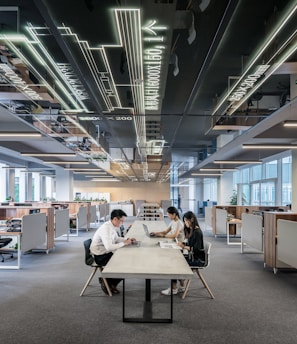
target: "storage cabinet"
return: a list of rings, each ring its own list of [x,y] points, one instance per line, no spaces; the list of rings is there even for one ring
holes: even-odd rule
[[[139,220],[151,221],[155,221],[162,220],[163,218],[163,212],[158,203],[143,203],[141,205],[137,216]]]

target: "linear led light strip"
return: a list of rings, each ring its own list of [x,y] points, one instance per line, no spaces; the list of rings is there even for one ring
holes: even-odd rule
[[[140,9],[123,9],[117,10],[116,8],[115,12],[116,20],[119,29],[120,38],[122,45],[126,48],[127,56],[127,63],[131,80],[132,88],[133,99],[136,103],[137,114],[144,114],[145,109],[144,106],[144,102],[143,73],[143,65],[142,42],[141,26],[140,13]],[[137,85],[137,81],[139,82]]]
[[[295,128],[297,127],[297,121],[285,121],[283,125],[284,127],[288,127]]]
[[[205,171],[212,172],[219,171],[224,172],[233,171],[237,171],[237,169],[235,168],[201,168],[198,170],[205,172]]]
[[[71,86],[68,82],[65,76],[60,70],[57,66],[55,61],[53,60],[51,56],[47,51],[42,43],[38,38],[38,36],[35,32],[35,30],[39,28],[37,28],[33,27],[33,25],[29,23],[27,29],[27,30],[31,36],[34,40],[34,45],[36,41],[37,42],[39,47],[50,63],[51,67],[42,59],[36,50],[32,45],[31,43],[28,44],[30,49],[34,55],[34,56],[39,57],[38,58],[49,73],[54,79],[55,81],[59,83],[59,86],[75,108],[77,108],[77,103],[79,103],[81,108],[85,111],[87,111],[87,110],[84,104],[79,98],[73,99],[69,93],[69,91],[65,89],[64,85],[61,84],[56,78],[56,76],[52,69],[54,69],[56,73],[60,76],[71,92],[71,93],[75,92]]]
[[[142,41],[141,31],[140,10],[138,9],[128,9],[124,10],[115,10],[115,14],[117,25],[119,29],[119,35],[121,43],[126,49],[127,55],[127,64],[128,66],[131,84],[132,95],[136,112],[134,115],[134,125],[137,138],[137,145],[140,156],[146,158],[146,150],[139,147],[146,147],[146,125],[144,116],[145,112],[144,99],[144,90],[143,81],[144,77],[143,72],[143,64]],[[138,85],[134,85],[138,79]]]
[[[243,74],[233,86],[221,101],[217,105],[212,113],[212,115],[214,115],[224,103],[237,86],[240,84],[251,68],[256,62],[261,55],[263,54],[266,49],[287,23],[295,13],[296,9],[297,9],[297,5],[295,4],[294,6],[287,11],[281,19],[279,23],[280,24],[276,26],[276,29],[267,40],[263,46],[261,47],[256,55],[252,60],[245,70]]]
[[[12,42],[15,41],[19,42],[21,41],[27,44],[28,48],[35,57],[43,66],[47,66],[47,64],[38,53],[29,40],[23,35],[0,35],[0,38],[4,38],[11,50],[15,52],[17,56],[20,56],[21,60],[33,70],[40,80],[42,80],[46,86],[50,91],[55,98],[58,99],[61,104],[65,109],[69,109],[69,107],[59,95],[43,78],[34,67],[20,51],[16,47]],[[55,63],[47,52],[44,48],[42,44],[37,38],[37,37],[33,31],[34,26],[28,27],[28,31],[37,42],[44,53],[51,63],[58,74],[61,75],[60,70],[56,67]],[[68,121],[72,123],[82,131],[96,146],[100,146],[97,141],[90,137],[87,131],[78,123],[73,119],[71,117],[67,116]],[[88,111],[84,106],[82,102],[80,103],[84,109],[79,108],[74,100],[62,84],[59,81],[59,86],[63,92],[67,97],[73,104],[76,109],[80,111],[82,110]],[[46,68],[56,80],[57,83],[58,81],[56,77],[50,68]],[[37,121],[39,119],[36,117]],[[43,124],[41,120],[40,123]]]
[[[33,153],[19,153],[23,156],[42,157],[72,157],[76,156],[76,153],[35,153],[31,152]]]
[[[192,176],[222,176],[222,173],[191,173]]]
[[[54,98],[58,99],[61,104],[64,108],[69,109],[69,106],[60,96],[46,81],[19,49],[14,45],[13,41],[19,42],[23,41],[31,52],[33,56],[35,56],[40,63],[46,67],[46,63],[45,62],[38,53],[33,46],[29,41],[26,36],[14,35],[0,35],[0,39],[5,40],[8,46],[22,61],[25,65],[29,66],[34,75],[36,75],[39,80],[42,80],[42,84],[47,88]],[[67,99],[71,101],[73,106],[76,108],[78,108],[77,104],[67,91],[63,85],[57,80],[55,75],[55,79],[57,84],[63,93],[67,98]],[[21,90],[19,91],[24,93]],[[47,69],[49,71],[51,70]]]
[[[281,59],[281,60],[270,68],[268,70],[264,77],[248,92],[247,93],[236,105],[235,107],[232,107],[232,110],[228,112],[228,115],[231,116],[247,99],[264,83],[280,66],[296,51],[297,47],[297,43],[295,43],[289,50]]]
[[[95,179],[91,179],[91,181],[100,182],[120,182],[120,180],[116,179],[101,179],[93,178]]]
[[[87,161],[79,162],[81,161],[43,161],[44,163],[51,164],[60,164],[65,165],[63,164],[67,165],[65,164],[72,165],[76,164],[79,165],[86,165],[90,163]]]
[[[95,82],[109,112],[113,111],[113,107],[109,99],[107,94],[103,90],[104,86],[98,75],[100,75],[104,72],[99,71],[93,56],[91,52],[93,51],[97,51],[100,53],[102,60],[107,72],[108,72],[111,80],[110,84],[111,84],[118,107],[122,108],[119,96],[114,82],[113,75],[111,71],[110,67],[105,51],[105,45],[98,48],[94,48],[90,47],[88,42],[79,39],[78,35],[72,32],[71,28],[64,26],[57,28],[61,31],[66,31],[61,33],[62,36],[72,36],[76,41],[87,64]],[[117,45],[112,46],[116,47]]]
[[[262,161],[260,160],[214,160],[214,163],[217,164],[262,164]]]
[[[244,144],[243,143],[242,148],[247,149],[297,149],[297,145],[283,144]]]
[[[21,132],[1,132],[0,135],[0,137],[29,137],[31,138],[36,137],[40,137],[43,136],[39,133],[33,133],[25,132],[27,133]]]

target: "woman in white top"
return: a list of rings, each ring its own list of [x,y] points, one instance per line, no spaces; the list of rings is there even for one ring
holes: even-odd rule
[[[168,216],[171,221],[169,224],[168,228],[163,231],[159,232],[153,232],[152,234],[155,236],[160,237],[173,238],[173,239],[177,238],[179,242],[184,240],[184,225],[182,221],[180,219],[178,210],[175,207],[171,206],[167,208],[167,214]]]

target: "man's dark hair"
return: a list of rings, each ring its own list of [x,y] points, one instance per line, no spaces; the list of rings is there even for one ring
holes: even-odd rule
[[[110,217],[111,220],[116,217],[117,218],[119,219],[123,217],[127,217],[127,215],[123,210],[119,209],[116,209],[112,210]]]

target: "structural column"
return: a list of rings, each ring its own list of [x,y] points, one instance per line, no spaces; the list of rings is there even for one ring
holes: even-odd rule
[[[72,201],[74,196],[73,193],[73,172],[71,171],[65,170],[61,168],[57,168],[56,173],[56,200],[59,201]]]

